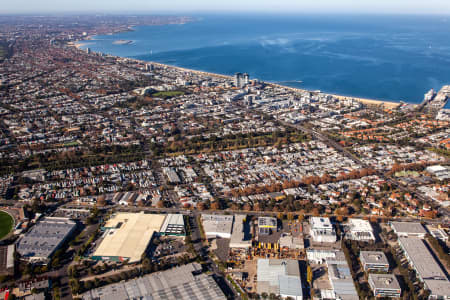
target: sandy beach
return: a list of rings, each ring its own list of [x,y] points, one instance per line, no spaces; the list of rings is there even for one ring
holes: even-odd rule
[[[345,100],[352,99],[356,101],[360,102],[366,105],[382,105],[386,108],[390,109],[394,109],[400,106],[402,104],[398,102],[381,100],[371,99],[362,98],[351,96],[345,96],[327,93],[324,93],[330,95],[340,100]],[[314,92],[308,90],[297,88],[287,86],[279,84],[274,83],[270,83],[271,85],[280,87],[281,88],[285,88],[298,92]]]
[[[360,102],[367,105],[382,105],[386,108],[390,109],[394,109],[401,105],[401,103],[397,102],[386,101],[382,100],[369,99],[354,97],[348,96],[332,95],[335,97],[342,100],[347,99],[352,99],[356,101]]]
[[[77,43],[74,43],[74,46],[79,49],[80,49],[85,46],[86,46],[86,43],[79,42],[75,42]]]

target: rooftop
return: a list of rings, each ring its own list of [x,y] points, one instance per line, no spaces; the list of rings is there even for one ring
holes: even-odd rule
[[[246,215],[235,215],[235,219],[231,236],[230,245],[231,248],[247,248],[251,246],[250,228],[245,223]]]
[[[349,218],[349,223],[351,230],[360,231],[372,232],[373,230],[373,229],[369,221],[360,219],[356,219],[352,218],[350,220]]]
[[[330,219],[325,217],[311,217],[310,220],[311,227],[315,229],[320,229],[322,228],[327,229],[331,229],[332,227],[332,225]]]
[[[448,168],[440,165],[435,165],[433,166],[428,167],[427,166],[426,171],[433,173],[437,172],[448,171]]]
[[[379,251],[361,251],[360,254],[360,258],[366,263],[372,264],[373,263],[380,264],[384,264],[388,265],[389,263],[386,256],[383,252]]]
[[[67,236],[73,231],[77,223],[67,218],[58,218],[46,217],[37,223],[27,234],[17,241],[16,245],[18,253],[25,257],[28,257],[36,259],[45,259],[49,258]]]
[[[450,282],[447,280],[436,280],[428,279],[430,280],[425,280],[425,284],[431,292],[431,295],[445,296],[449,297],[450,295]]]
[[[391,222],[391,225],[395,232],[399,233],[416,234],[426,234],[426,231],[424,227],[420,223],[416,222]]]
[[[258,294],[264,293],[263,292],[294,297],[295,296],[302,296],[302,285],[300,275],[299,264],[297,260],[266,259],[258,259],[257,266],[257,274],[258,278],[257,287]]]
[[[258,220],[258,227],[275,228],[277,227],[277,219],[272,217],[259,217]]]
[[[335,258],[327,258],[326,261],[327,264],[329,277],[333,290],[336,295],[336,297],[340,297],[340,299],[347,300],[359,299],[353,280],[351,273],[343,252],[338,251]]]
[[[231,234],[233,223],[233,215],[218,215],[202,214],[202,222],[204,230],[207,236],[211,236],[222,235],[229,238]]]
[[[377,289],[393,289],[400,290],[400,286],[398,281],[395,275],[391,274],[376,274],[371,273],[369,276],[368,280],[372,283],[371,286]]]
[[[427,247],[422,239],[414,237],[406,238],[401,237],[398,239],[400,244],[413,263],[415,268],[423,280],[430,279],[445,279],[446,281],[447,277],[431,254]]]
[[[198,299],[199,300],[226,300],[225,296],[213,278],[204,274],[196,275],[192,274],[201,270],[200,265],[194,263],[175,268],[166,271],[151,274],[138,278],[109,285],[89,291],[81,296],[85,300],[104,300],[115,299],[120,300],[125,299],[182,300]]]
[[[163,215],[138,213],[118,213],[111,218],[105,225],[106,228],[113,228],[106,231],[106,235],[101,243],[93,255],[97,257],[120,257],[129,258],[129,262],[135,262],[140,260],[142,255],[146,249],[154,233],[159,231],[165,218],[166,217]]]
[[[180,234],[184,233],[184,218],[182,214],[168,214],[165,219],[161,227],[160,232],[168,234]]]

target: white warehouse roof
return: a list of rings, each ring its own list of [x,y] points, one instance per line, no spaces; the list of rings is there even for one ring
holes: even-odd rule
[[[202,214],[202,222],[204,231],[207,238],[213,238],[217,237],[226,238],[230,238],[233,224],[234,217],[231,215],[220,215],[206,214]]]

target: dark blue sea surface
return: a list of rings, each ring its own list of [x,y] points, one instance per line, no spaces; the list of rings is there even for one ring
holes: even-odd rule
[[[417,103],[422,101],[424,93],[432,88],[439,89],[446,84],[450,84],[450,16],[393,16],[271,15],[209,15],[198,16],[198,20],[189,24],[137,27],[134,31],[95,37],[84,46],[100,52],[126,57],[130,57],[199,70],[231,75],[237,72],[247,72],[253,78],[307,89],[360,97]],[[112,43],[118,40],[132,40],[133,44],[119,45]]]

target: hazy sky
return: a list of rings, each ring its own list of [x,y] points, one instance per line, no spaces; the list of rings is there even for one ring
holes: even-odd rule
[[[300,12],[375,13],[440,14],[450,14],[450,0],[444,0],[270,0],[155,0],[16,0],[12,1],[2,1],[0,13],[18,13],[22,12],[31,13],[54,12],[141,12],[145,13],[170,12],[178,13],[183,12],[224,11],[259,11]]]

